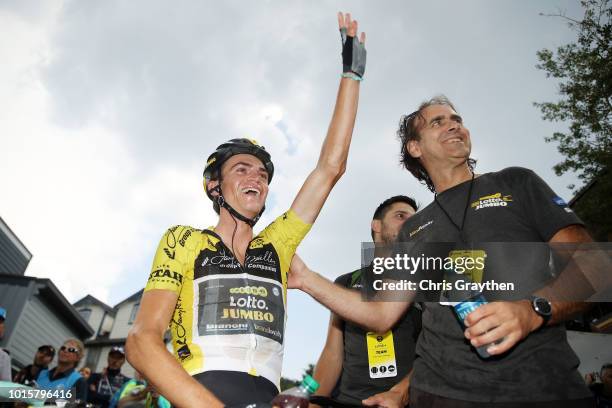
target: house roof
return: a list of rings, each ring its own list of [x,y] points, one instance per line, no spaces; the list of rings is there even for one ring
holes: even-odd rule
[[[23,276],[32,257],[30,252],[0,216],[0,273],[8,273]]]
[[[0,229],[11,241],[15,246],[28,261],[32,258],[32,254],[22,242],[1,217],[0,218]]]
[[[594,178],[588,183],[580,189],[568,203],[569,207],[573,207],[597,182],[597,178]]]
[[[50,279],[44,279],[36,278],[40,295],[44,297],[60,311],[61,311],[63,317],[69,320],[83,337],[88,337],[94,334],[94,330],[80,314],[76,310],[63,295]]]
[[[94,339],[85,341],[85,343],[84,343],[87,347],[94,346],[105,346],[109,345],[114,346],[124,346],[125,343],[127,339],[125,338],[113,338],[103,337],[99,337]]]
[[[115,311],[116,310],[125,303],[132,302],[141,298],[144,291],[144,289],[141,289],[136,292],[125,299],[114,306]]]
[[[76,307],[91,305],[95,305],[100,307],[107,312],[113,314],[114,316],[114,309],[110,306],[91,295],[89,295],[89,294],[72,304]]]
[[[22,281],[30,283],[34,282],[39,296],[45,300],[51,306],[55,309],[55,313],[63,319],[74,328],[78,335],[84,338],[90,337],[95,332],[91,327],[76,310],[73,306],[64,296],[50,279],[26,276],[0,274],[0,281],[4,281],[3,277],[10,278],[13,282]]]
[[[586,184],[582,187],[580,189],[570,200],[568,204],[571,208],[587,194],[589,190],[590,190],[597,184],[599,180],[604,178],[609,175],[610,170],[606,169],[603,169]]]

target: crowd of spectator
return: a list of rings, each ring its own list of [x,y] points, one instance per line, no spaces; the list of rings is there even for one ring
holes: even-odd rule
[[[39,346],[33,357],[32,363],[24,367],[12,376],[10,355],[7,350],[0,349],[0,381],[10,382],[36,388],[50,390],[62,390],[63,395],[86,406],[101,408],[134,408],[138,407],[151,408],[170,408],[169,402],[155,391],[138,372],[133,380],[120,371],[126,360],[124,348],[118,346],[112,347],[108,354],[106,367],[100,372],[93,372],[87,365],[77,369],[84,354],[84,345],[80,339],[71,338],[64,341],[57,351],[53,345],[47,344]],[[7,317],[7,310],[0,306],[0,340],[4,334],[4,324]],[[51,368],[52,362],[57,355],[57,364]]]

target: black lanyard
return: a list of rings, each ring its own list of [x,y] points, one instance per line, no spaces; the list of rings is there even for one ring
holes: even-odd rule
[[[434,200],[438,206],[446,216],[455,228],[459,231],[461,240],[465,243],[467,243],[464,234],[464,227],[467,215],[467,211],[469,207],[475,175],[472,171],[472,176],[470,181],[468,193],[463,215],[462,221],[460,226],[455,222],[437,199],[437,193],[434,194]]]

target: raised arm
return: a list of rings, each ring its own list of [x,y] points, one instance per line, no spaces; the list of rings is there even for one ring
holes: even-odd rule
[[[169,324],[178,298],[177,294],[171,291],[157,289],[144,292],[136,319],[126,341],[126,352],[129,363],[154,385],[173,405],[181,407],[223,407],[222,403],[209,391],[189,375],[173,356],[167,350],[163,341],[163,335]]]
[[[358,26],[357,21],[351,19],[350,14],[338,13],[338,20],[343,40],[343,63],[345,74],[352,77],[342,77],[331,122],[328,129],[327,135],[323,143],[318,161],[314,170],[310,173],[291,206],[292,210],[304,221],[308,223],[314,222],[333,187],[345,171],[349,149],[357,111],[360,79],[365,69],[365,50],[364,46],[365,32],[357,39]]]

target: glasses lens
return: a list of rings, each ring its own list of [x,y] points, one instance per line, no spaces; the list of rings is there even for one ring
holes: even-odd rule
[[[61,346],[60,350],[62,351],[66,351],[72,353],[77,353],[79,349],[72,347]]]

